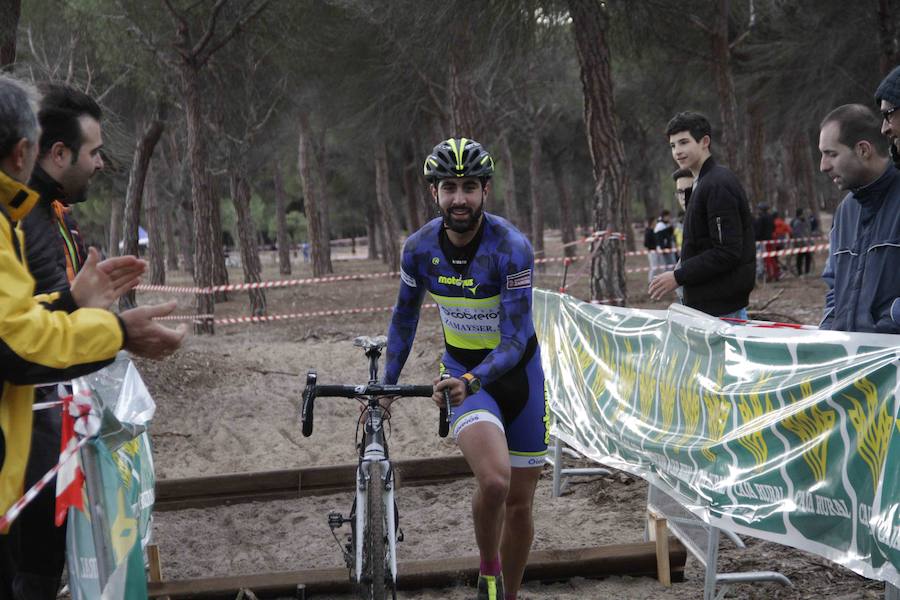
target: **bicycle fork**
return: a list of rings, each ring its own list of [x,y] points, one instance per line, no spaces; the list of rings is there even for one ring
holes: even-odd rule
[[[392,583],[396,586],[397,574],[396,552],[397,532],[397,526],[394,499],[394,479],[393,470],[390,464],[384,457],[383,447],[376,443],[372,443],[366,449],[365,456],[358,466],[357,475],[355,522],[356,537],[354,550],[356,581],[360,583],[363,573],[363,560],[364,534],[368,520],[366,491],[370,486],[375,485],[381,492],[385,523],[385,534],[388,544],[388,563]],[[369,481],[367,466],[372,463],[377,463],[380,476],[379,481]],[[376,514],[372,518],[380,518]]]

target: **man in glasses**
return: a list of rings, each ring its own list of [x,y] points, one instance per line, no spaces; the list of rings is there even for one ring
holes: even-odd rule
[[[875,92],[875,99],[878,104],[882,118],[881,131],[891,142],[890,153],[894,164],[900,167],[900,147],[898,147],[900,135],[900,95],[900,66],[893,69],[882,81]]]
[[[687,203],[689,202],[694,182],[692,173],[689,169],[681,168],[672,173],[672,177],[675,183],[676,191],[676,198],[682,211],[686,211]]]

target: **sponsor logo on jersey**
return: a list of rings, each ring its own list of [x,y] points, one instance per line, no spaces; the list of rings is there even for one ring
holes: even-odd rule
[[[514,274],[512,274],[507,276],[507,289],[509,290],[530,288],[532,285],[532,269],[527,269]]]
[[[473,296],[476,294],[477,289],[480,284],[475,284],[474,279],[451,276],[438,276],[438,283],[444,285],[461,287],[465,290],[471,292]]]
[[[446,306],[440,305],[440,314],[442,321],[446,327],[463,334],[490,334],[499,332],[500,311],[498,307],[488,308],[481,308]]]
[[[432,263],[433,265],[437,265],[441,262],[440,261],[439,257],[432,257]]]

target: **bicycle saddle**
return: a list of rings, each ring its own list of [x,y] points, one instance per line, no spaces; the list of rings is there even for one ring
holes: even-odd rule
[[[354,338],[354,346],[361,347],[367,350],[374,349],[381,350],[386,346],[387,340],[386,336],[382,335],[374,337],[362,336]]]

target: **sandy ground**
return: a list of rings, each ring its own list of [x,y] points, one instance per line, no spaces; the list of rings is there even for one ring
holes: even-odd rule
[[[367,376],[364,356],[351,342],[356,335],[384,333],[389,314],[377,313],[289,321],[276,324],[221,326],[214,337],[192,336],[175,358],[162,363],[141,362],[141,371],[159,406],[151,430],[159,479],[349,463],[355,460],[354,440],[356,404],[349,400],[319,401],[313,437],[302,438],[299,425],[299,400],[306,369],[316,368],[322,383],[363,383]],[[156,534],[167,579],[240,574],[343,565],[340,551],[327,526],[326,515],[332,509],[348,514],[352,497],[347,494],[156,514]],[[618,471],[611,476],[573,480],[560,499],[551,499],[549,469],[540,483],[536,500],[534,549],[570,548],[642,541],[646,484]],[[776,545],[748,539],[748,550],[738,551],[723,541],[719,570],[778,570],[795,581],[792,589],[766,583],[731,587],[729,598],[879,598],[882,587],[818,557]],[[469,511],[471,479],[438,486],[404,488],[397,493],[405,541],[397,546],[400,561],[476,554]],[[532,599],[631,598],[702,599],[703,572],[699,563],[689,556],[684,581],[666,590],[651,578],[612,577],[603,580],[575,579],[564,583],[526,584],[520,597]],[[397,280],[375,279],[268,291],[270,314],[393,304]],[[394,459],[451,455],[457,452],[455,445],[436,436],[437,409],[425,400],[407,399],[394,412],[390,446]],[[757,288],[750,308],[767,305],[766,315],[813,324],[820,313],[825,288],[818,279],[791,279]],[[424,311],[415,346],[402,376],[405,383],[429,383],[435,373],[442,343],[436,313]],[[400,598],[460,600],[474,595],[470,587],[399,593]],[[663,308],[646,298],[646,274],[635,274],[629,281],[633,306]],[[383,272],[381,263],[354,260],[335,262],[336,273]],[[236,295],[216,308],[219,315],[247,315],[246,295]],[[538,285],[553,289],[560,285],[562,268],[556,262],[538,276]],[[576,297],[587,296],[587,280],[575,265],[568,280]],[[266,280],[279,277],[268,259]],[[141,294],[141,303],[166,297],[161,295]],[[306,265],[299,263],[294,276],[308,276]],[[187,283],[185,276],[171,278],[169,284]],[[182,296],[183,312],[190,313],[190,301]],[[644,260],[634,258],[629,264],[644,267]]]

